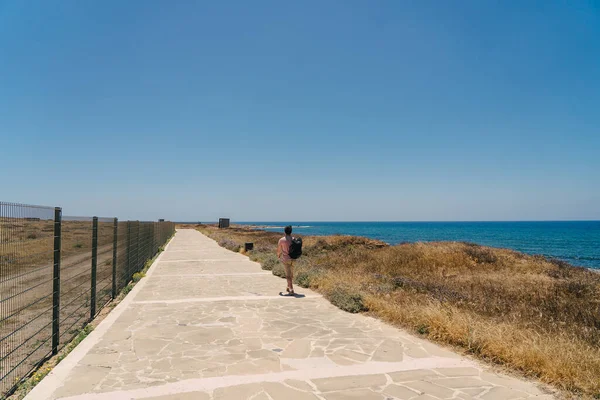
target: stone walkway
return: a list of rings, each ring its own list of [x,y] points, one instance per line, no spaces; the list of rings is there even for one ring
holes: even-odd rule
[[[311,290],[302,290],[303,298],[280,296],[279,292],[285,288],[285,281],[266,272],[246,257],[222,248],[195,230],[179,230],[165,251],[153,265],[148,274],[99,326],[28,395],[25,399],[113,400],[138,399],[171,400],[179,399],[326,400],[352,399],[375,400],[407,399],[552,399],[533,383],[494,374],[481,365],[372,318],[343,312]]]

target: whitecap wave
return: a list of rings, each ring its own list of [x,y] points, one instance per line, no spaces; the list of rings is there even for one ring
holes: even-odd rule
[[[268,229],[284,229],[285,227],[286,226],[281,226],[263,225],[248,225],[248,226],[253,228]],[[304,225],[292,225],[292,228],[312,228],[312,226]]]

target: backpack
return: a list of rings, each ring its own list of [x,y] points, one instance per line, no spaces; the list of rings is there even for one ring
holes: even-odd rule
[[[289,252],[288,253],[291,259],[298,259],[302,254],[302,239],[298,237],[293,237],[289,248]]]

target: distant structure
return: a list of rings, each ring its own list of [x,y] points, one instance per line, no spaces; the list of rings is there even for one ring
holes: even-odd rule
[[[162,219],[159,219],[158,222],[163,222],[166,220]]]
[[[228,218],[219,218],[219,228],[229,228],[230,224],[230,219]]]

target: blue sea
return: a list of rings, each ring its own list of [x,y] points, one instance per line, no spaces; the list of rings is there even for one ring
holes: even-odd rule
[[[390,244],[396,244],[405,242],[452,241],[466,241],[488,246],[512,249],[529,254],[538,254],[563,260],[573,265],[596,269],[600,269],[600,221],[571,221],[549,222],[542,222],[285,222],[248,222],[242,224],[259,226],[264,230],[282,231],[284,225],[291,224],[296,234],[303,235],[330,235],[337,234],[363,236],[384,241]]]

